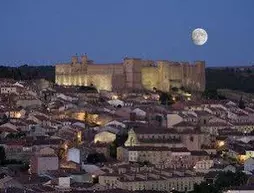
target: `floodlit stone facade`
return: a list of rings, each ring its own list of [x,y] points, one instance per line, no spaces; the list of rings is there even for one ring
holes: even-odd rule
[[[137,58],[124,58],[123,63],[101,64],[95,64],[86,56],[81,56],[81,60],[80,62],[78,56],[73,56],[71,63],[65,64],[56,64],[55,73],[55,82],[59,85],[88,86],[93,85],[99,90],[108,90],[110,91],[115,90],[130,89],[134,90],[145,89],[152,90],[154,87],[160,90],[167,92],[173,87],[183,87],[198,91],[204,91],[205,87],[205,61],[197,61],[193,64],[189,64],[188,62],[175,62],[160,60],[161,61],[144,60]]]
[[[99,176],[99,184],[104,186],[108,189],[113,189],[118,188],[123,190],[136,191],[149,191],[147,190],[156,191],[171,192],[174,190],[184,192],[188,192],[193,190],[195,184],[199,184],[204,180],[204,176],[198,173],[194,172],[190,170],[186,170],[185,172],[177,170],[166,169],[162,168],[156,168],[151,165],[147,166],[119,165],[116,170],[111,168],[110,173],[105,170],[105,174]]]

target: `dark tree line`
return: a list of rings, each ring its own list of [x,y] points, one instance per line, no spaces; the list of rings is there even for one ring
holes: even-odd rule
[[[254,86],[253,88],[254,82],[254,72],[253,72],[249,69],[245,70],[247,71],[242,71],[236,70],[232,68],[219,69],[215,69],[207,68],[206,71],[206,88],[214,90],[228,88],[226,89],[239,90],[245,92],[253,93],[254,91]]]
[[[218,94],[217,90],[215,89],[207,89],[202,93],[202,97],[206,99],[222,100],[227,99],[223,96]]]
[[[206,182],[202,182],[200,185],[196,185],[194,188],[194,192],[193,190],[192,193],[221,193],[225,190],[229,189],[229,188],[241,186],[246,184],[248,179],[248,176],[242,172],[238,172],[234,173],[230,172],[221,172],[217,177],[214,183],[211,184]]]
[[[126,141],[128,137],[128,134],[123,134],[125,135],[117,135],[116,139],[113,141],[109,148],[110,148],[110,155],[112,158],[116,158],[117,156],[117,148],[121,146],[123,146]]]
[[[32,66],[25,65],[18,67],[14,67],[0,66],[0,78],[11,78],[15,80],[26,80],[39,79],[43,78],[50,81],[54,81],[55,77],[55,67],[53,66]]]
[[[158,92],[160,96],[159,99],[160,103],[163,105],[172,105],[174,102],[172,96],[170,94],[163,92],[159,92],[161,91]]]
[[[89,154],[86,160],[87,162],[88,163],[93,164],[102,163],[107,161],[104,155],[105,154],[99,153],[92,153],[94,154]]]
[[[221,88],[226,88],[234,90],[240,90],[246,92],[254,92],[254,72],[250,69],[243,71],[236,70],[232,68],[217,69],[207,68],[206,71],[206,88],[209,90],[215,90]],[[25,80],[38,79],[43,78],[50,81],[55,81],[55,66],[33,66],[23,65],[18,67],[14,67],[0,66],[0,78],[12,78],[16,80]],[[172,91],[178,91],[178,88],[172,88]],[[182,88],[179,89],[183,90]]]

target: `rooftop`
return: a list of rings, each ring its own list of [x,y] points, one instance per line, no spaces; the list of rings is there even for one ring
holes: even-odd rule
[[[131,146],[133,147],[129,147],[125,148],[128,149],[130,151],[170,151],[170,148],[166,147],[162,147],[146,146]]]

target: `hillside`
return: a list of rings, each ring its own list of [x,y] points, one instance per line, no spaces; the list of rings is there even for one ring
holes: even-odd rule
[[[225,88],[233,90],[238,90],[251,93],[254,93],[254,70],[251,69],[253,68],[240,69],[242,70],[231,68],[226,68],[222,69],[216,68],[207,68],[206,71],[206,88],[209,89],[214,89]]]
[[[34,66],[22,65],[24,66],[16,67],[12,67],[0,66],[0,78],[11,78],[17,80],[26,80],[39,79],[43,78],[48,80],[50,81],[54,81],[55,77],[55,67],[53,66]]]
[[[206,81],[207,83],[206,88],[210,90],[221,88],[225,88],[235,90],[239,90],[241,91],[254,93],[254,70],[251,68],[247,68],[243,70],[232,68],[206,68]],[[10,67],[0,66],[0,78],[13,78],[16,80],[28,80],[44,78],[50,81],[54,81],[55,77],[55,66],[32,66],[24,65],[19,67]]]

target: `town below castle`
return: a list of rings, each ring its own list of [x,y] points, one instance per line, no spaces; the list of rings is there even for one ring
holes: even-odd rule
[[[213,190],[213,192],[226,191],[236,192],[240,189],[253,191],[254,151],[253,147],[254,139],[254,109],[253,96],[228,90],[217,90],[225,98],[210,99],[204,96],[205,83],[204,62],[197,62],[192,64],[164,61],[149,61],[131,58],[125,58],[123,62],[118,64],[95,64],[85,56],[79,58],[74,56],[69,64],[56,64],[56,79],[55,83],[44,80],[22,81],[17,81],[10,79],[1,79],[0,84],[0,191],[10,193],[21,192],[32,193],[43,192],[47,193],[66,192],[84,193],[97,192],[101,193],[158,192],[185,192],[198,193]],[[225,178],[229,183],[221,183]]]

